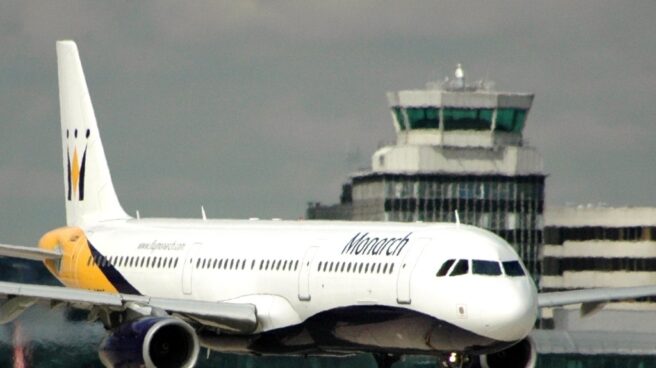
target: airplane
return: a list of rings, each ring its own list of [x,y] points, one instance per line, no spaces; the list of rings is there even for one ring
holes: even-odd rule
[[[132,218],[123,209],[115,192],[77,47],[72,40],[56,42],[58,68],[66,225],[42,235],[37,247],[0,244],[0,255],[40,261],[64,286],[59,287],[0,282],[0,323],[12,322],[35,303],[88,310],[90,321],[100,321],[108,332],[99,347],[99,358],[106,367],[194,367],[201,347],[220,352],[261,355],[332,356],[372,353],[379,368],[388,368],[405,355],[429,355],[437,357],[438,367],[532,367],[536,359],[535,347],[529,335],[534,326],[539,308],[581,303],[582,314],[592,313],[609,301],[656,295],[656,287],[592,289],[540,294],[514,249],[503,239],[484,229],[457,223],[399,223],[387,222],[223,220],[193,219]]]

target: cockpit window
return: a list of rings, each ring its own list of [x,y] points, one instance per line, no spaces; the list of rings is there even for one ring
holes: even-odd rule
[[[480,275],[497,276],[502,274],[500,265],[497,261],[477,260],[473,260],[472,265],[473,273]]]
[[[469,261],[466,259],[460,259],[456,264],[449,276],[457,276],[467,274],[469,271]]]
[[[525,273],[521,265],[518,261],[507,261],[502,263],[503,265],[504,271],[506,275],[514,277],[520,276],[524,276],[526,274]]]
[[[446,275],[451,267],[455,261],[455,259],[450,259],[446,261],[445,261],[441,267],[440,268],[436,275],[437,277],[441,277]]]

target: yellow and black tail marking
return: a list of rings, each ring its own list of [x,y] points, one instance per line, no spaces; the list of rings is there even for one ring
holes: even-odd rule
[[[109,262],[104,262],[105,258],[90,244],[83,231],[77,227],[65,227],[50,231],[43,236],[38,244],[40,248],[48,250],[59,249],[63,255],[61,259],[57,261],[49,260],[44,262],[49,271],[66,286],[104,292],[134,294],[140,294]],[[94,262],[89,262],[90,258]]]
[[[72,200],[73,196],[77,195],[77,198],[80,202],[84,200],[85,175],[86,169],[86,165],[87,145],[90,134],[90,130],[86,128],[85,137],[86,141],[84,144],[84,150],[82,156],[81,163],[80,163],[76,141],[78,137],[78,129],[74,129],[73,134],[73,155],[71,159],[70,145],[67,145],[67,200]],[[70,138],[70,130],[66,129],[66,137],[68,141]]]

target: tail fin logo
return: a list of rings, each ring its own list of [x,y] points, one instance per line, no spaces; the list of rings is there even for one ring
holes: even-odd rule
[[[80,159],[80,152],[78,149],[78,129],[73,129],[73,137],[71,137],[71,132],[68,128],[66,131],[66,139],[68,143],[71,139],[73,142],[71,154],[71,144],[66,144],[67,150],[67,198],[70,202],[74,197],[80,201],[84,200],[85,177],[86,167],[86,158],[88,141],[90,134],[90,130],[87,128],[83,138],[84,139],[83,148]]]

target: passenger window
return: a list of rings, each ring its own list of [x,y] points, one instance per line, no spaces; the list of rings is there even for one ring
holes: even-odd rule
[[[392,264],[394,263],[390,264],[389,274],[390,272],[390,274],[393,273],[394,268],[394,264]]]
[[[294,270],[297,270],[299,263],[299,261],[297,260],[295,261]]]
[[[365,271],[363,272],[368,273],[369,269],[369,264],[368,262],[365,266]]]
[[[341,267],[340,272],[342,272],[343,273],[345,269],[346,263],[347,262],[343,262],[342,264],[341,262]]]
[[[321,271],[322,263],[323,262],[319,262],[317,269],[317,271]]]
[[[504,270],[505,274],[512,277],[524,276],[526,274],[525,273],[521,265],[518,261],[507,261],[502,263]]]
[[[383,273],[387,273],[387,269],[388,265],[386,262],[383,266]]]
[[[436,275],[437,277],[441,277],[447,275],[448,272],[451,267],[455,261],[455,259],[450,259],[446,261],[442,264]]]
[[[457,276],[467,274],[469,271],[469,261],[465,259],[460,259],[456,264],[451,272],[449,276]]]
[[[501,269],[500,265],[497,261],[477,260],[472,260],[472,270],[474,274],[482,275],[495,276],[501,275]]]
[[[146,257],[141,257],[140,267],[143,268],[145,261]]]
[[[259,270],[263,270],[264,262],[264,260],[261,260],[259,267]]]
[[[199,258],[196,263],[196,268],[200,268],[200,265],[201,259]]]
[[[178,262],[178,258],[176,258],[173,266],[175,268],[177,268]]]
[[[242,262],[242,270],[245,268],[246,264],[246,259],[243,259]]]
[[[251,265],[251,270],[253,270],[255,266],[256,261],[254,260],[252,260]]]
[[[361,263],[359,263],[358,269],[358,273],[362,273],[363,267],[364,265]]]

